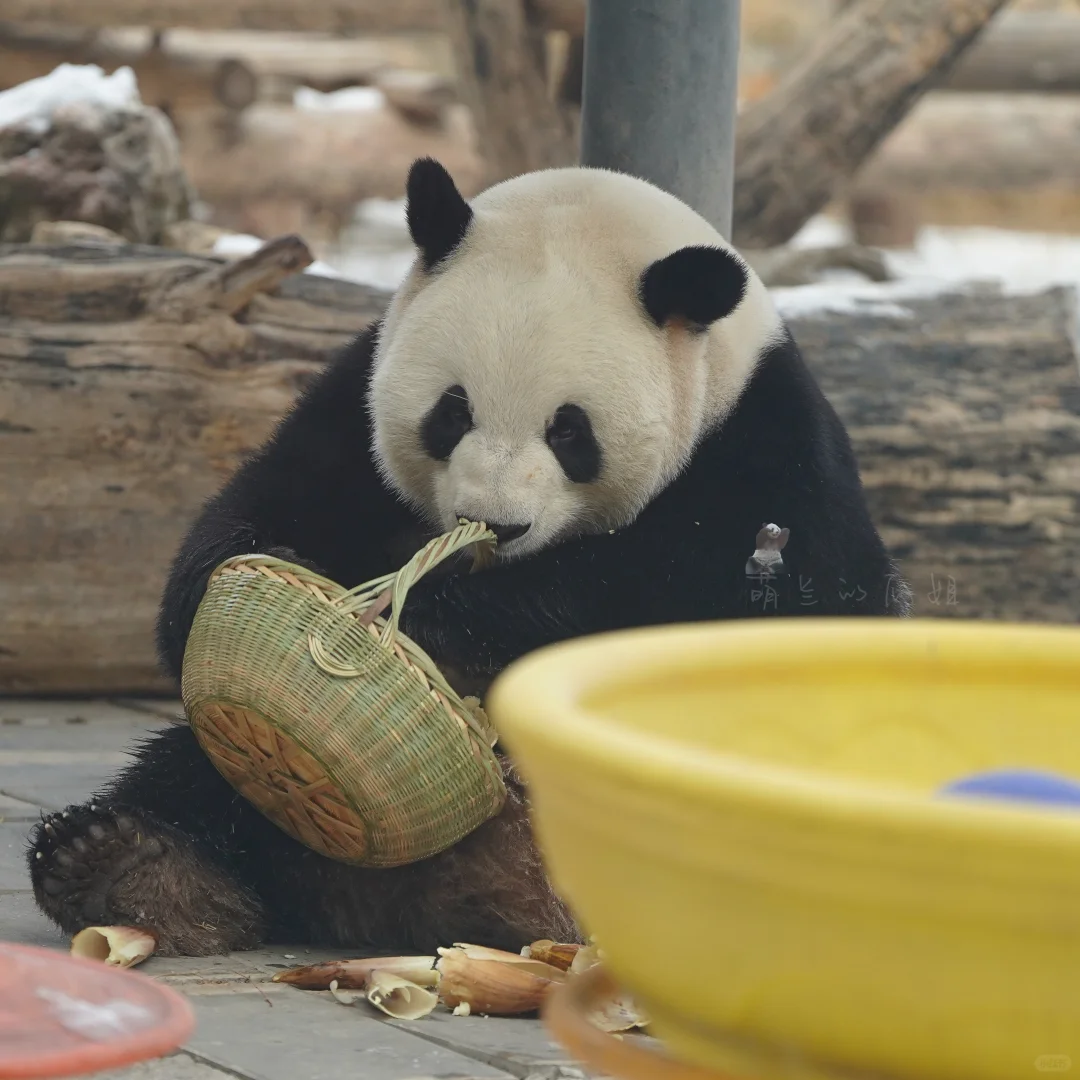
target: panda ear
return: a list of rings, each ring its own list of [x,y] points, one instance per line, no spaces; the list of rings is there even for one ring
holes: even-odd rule
[[[473,212],[456,187],[449,173],[440,163],[430,158],[421,158],[414,162],[409,172],[406,187],[407,202],[406,215],[409,231],[413,241],[421,253],[426,271],[430,270],[453,251],[462,242],[473,217]]]
[[[661,327],[674,320],[682,320],[698,328],[705,328],[730,314],[742,300],[748,282],[747,269],[737,256],[721,247],[692,246],[680,249],[648,266],[640,278],[641,300],[650,318]]]

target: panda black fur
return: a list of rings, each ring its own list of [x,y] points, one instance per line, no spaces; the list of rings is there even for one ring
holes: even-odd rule
[[[638,180],[595,170],[554,170],[509,180],[467,205],[441,166],[422,160],[409,174],[407,219],[420,256],[380,325],[366,332],[312,384],[269,441],[206,506],[181,547],[168,580],[159,621],[159,648],[167,671],[178,679],[188,632],[211,570],[232,554],[270,551],[307,564],[349,587],[396,569],[426,540],[466,516],[487,520],[504,537],[495,566],[477,573],[451,572],[416,586],[403,615],[403,628],[466,688],[483,687],[511,661],[540,646],[585,634],[641,625],[775,614],[903,615],[908,595],[868,515],[850,442],[754,274],[705,222],[676,200]],[[48,818],[32,834],[28,860],[38,905],[67,932],[106,922],[154,926],[162,953],[211,954],[274,940],[363,948],[422,949],[465,939],[513,950],[536,938],[575,939],[573,920],[548,886],[529,831],[525,793],[507,761],[510,797],[505,811],[448,852],[397,870],[346,867],[311,852],[273,826],[220,777],[182,722],[146,740],[134,761],[91,803]],[[791,530],[772,606],[763,605],[744,568],[766,521]]]

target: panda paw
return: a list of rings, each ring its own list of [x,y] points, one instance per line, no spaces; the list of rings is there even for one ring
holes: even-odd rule
[[[43,913],[70,935],[93,925],[135,925],[153,929],[157,937],[157,952],[162,955],[214,955],[257,946],[262,939],[265,918],[260,902],[222,867],[210,862],[187,835],[148,814],[128,808],[91,803],[45,817],[31,833],[28,860],[35,897]]]
[[[142,827],[137,814],[91,803],[81,806],[70,806],[62,812],[44,817],[31,833],[28,859],[32,884],[39,907],[65,931],[73,933],[86,926],[129,921],[130,915],[116,909],[111,899],[115,886],[140,865],[160,859],[166,851],[162,840]]]

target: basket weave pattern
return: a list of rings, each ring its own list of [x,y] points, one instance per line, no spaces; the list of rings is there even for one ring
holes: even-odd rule
[[[349,591],[310,571],[268,556],[248,555],[227,560],[212,575],[191,632],[184,659],[182,691],[188,718],[204,751],[231,785],[281,828],[312,849],[340,861],[375,867],[397,866],[430,856],[454,844],[501,810],[506,795],[500,767],[491,748],[495,737],[481,712],[469,708],[447,684],[420,649],[397,630],[397,616],[410,584],[444,556],[488,535],[482,526],[471,526],[430,544],[402,571]],[[394,610],[389,618],[373,617],[392,595]]]

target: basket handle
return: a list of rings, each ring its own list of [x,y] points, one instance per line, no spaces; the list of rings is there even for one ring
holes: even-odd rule
[[[349,615],[364,610],[361,621],[372,622],[385,610],[388,601],[393,607],[380,635],[380,644],[388,648],[392,646],[398,630],[400,615],[409,591],[413,585],[436,566],[469,546],[480,544],[493,549],[498,537],[483,523],[462,520],[457,528],[429,542],[398,571],[361,584],[332,602],[339,612]],[[314,630],[309,636],[309,645],[313,660],[328,673],[343,677],[355,677],[360,670],[340,665],[327,654]]]
[[[588,1014],[615,996],[619,988],[603,965],[597,965],[558,985],[546,996],[542,1009],[543,1020],[550,1033],[575,1057],[602,1075],[630,1080],[733,1080],[727,1074],[679,1062],[665,1055],[633,1045],[602,1031],[587,1020]]]
[[[466,548],[476,544],[481,544],[493,548],[497,541],[496,534],[481,522],[471,522],[462,518],[457,528],[446,534],[431,541],[400,570],[393,578],[391,603],[392,607],[391,616],[386,621],[380,640],[385,647],[391,645],[397,632],[400,615],[411,587],[437,565]]]

